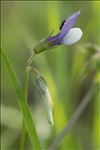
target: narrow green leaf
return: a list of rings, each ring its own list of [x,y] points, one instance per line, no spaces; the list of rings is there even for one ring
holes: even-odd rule
[[[3,50],[1,48],[1,55],[7,68],[13,84],[15,92],[17,97],[17,101],[23,116],[26,126],[26,127],[28,131],[29,136],[33,147],[35,148],[33,149],[40,150],[41,148],[38,137],[36,131],[31,115],[28,105],[26,101],[26,99],[23,93],[23,91],[18,80],[17,79],[16,75],[12,66],[7,56]]]

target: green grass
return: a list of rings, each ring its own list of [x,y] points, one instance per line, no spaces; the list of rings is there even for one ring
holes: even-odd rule
[[[11,78],[14,88],[15,94],[16,92],[17,100],[18,103],[23,116],[27,130],[28,130],[29,135],[33,148],[37,149],[41,149],[41,148],[38,137],[36,131],[31,115],[28,105],[26,101],[26,99],[24,95],[21,87],[18,80],[17,79],[15,72],[7,56],[3,50],[1,48],[1,55],[4,62]]]

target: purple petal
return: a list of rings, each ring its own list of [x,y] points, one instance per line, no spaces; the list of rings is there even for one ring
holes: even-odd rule
[[[62,39],[65,37],[74,24],[77,18],[80,14],[80,11],[77,12],[68,17],[64,22],[61,28],[61,30],[57,35],[48,37],[47,41],[51,43],[51,44],[55,46],[56,45],[61,44]]]
[[[58,34],[54,36],[50,36],[47,40],[49,41],[47,42],[51,42],[55,40],[58,36]]]
[[[59,32],[57,35],[49,37],[47,40],[49,42],[53,44],[51,45],[55,45],[59,44]]]
[[[59,34],[59,43],[69,31],[73,26],[77,18],[80,14],[80,11],[77,12],[68,17],[64,23],[64,24]]]

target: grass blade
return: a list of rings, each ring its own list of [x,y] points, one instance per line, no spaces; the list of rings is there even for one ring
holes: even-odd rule
[[[28,105],[26,101],[26,99],[23,93],[22,89],[18,80],[17,79],[16,75],[12,66],[7,56],[3,50],[1,48],[1,55],[3,59],[7,69],[8,69],[9,74],[11,78],[14,88],[15,94],[16,92],[17,100],[18,104],[22,113],[26,126],[26,127],[28,131],[29,136],[33,147],[35,148],[33,149],[37,149],[40,150],[41,148],[38,137],[36,131],[31,115],[29,109]]]

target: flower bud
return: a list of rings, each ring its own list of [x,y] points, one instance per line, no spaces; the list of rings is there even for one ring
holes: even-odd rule
[[[38,84],[39,90],[41,94],[41,95],[43,98],[46,111],[48,119],[48,122],[53,125],[54,124],[53,117],[53,106],[52,99],[50,94],[49,89],[46,82],[44,78],[40,76],[38,76],[36,80],[37,84]]]

